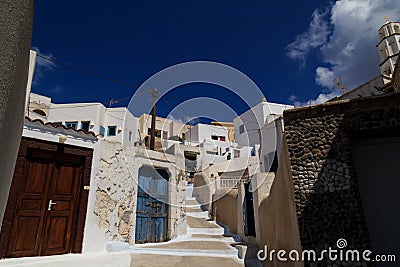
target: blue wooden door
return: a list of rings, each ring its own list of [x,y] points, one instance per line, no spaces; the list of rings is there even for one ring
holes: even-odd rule
[[[166,241],[167,235],[167,230],[168,208],[167,202],[168,188],[168,181],[156,172],[155,172],[150,176],[139,175],[139,180],[137,204],[135,237],[136,243],[155,242],[161,242]],[[144,174],[149,175],[146,171]]]

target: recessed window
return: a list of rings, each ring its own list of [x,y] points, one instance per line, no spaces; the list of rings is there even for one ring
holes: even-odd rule
[[[39,115],[46,117],[47,115],[44,111],[39,109],[35,109],[34,111],[33,109],[33,112]]]
[[[81,129],[85,130],[85,131],[89,132],[90,125],[90,121],[81,121]]]
[[[163,139],[167,139],[168,137],[168,132],[167,131],[163,131]]]
[[[218,136],[211,136],[211,139],[214,140],[218,140]]]
[[[226,140],[225,136],[220,136],[220,141],[226,141]]]
[[[129,138],[128,136],[129,142],[132,142],[132,133],[133,132],[129,131]]]
[[[75,129],[79,128],[78,127],[78,122],[76,121],[68,121],[70,122],[65,122],[65,126],[67,127],[71,127]]]
[[[245,129],[245,128],[244,124],[243,124],[239,126],[239,132],[240,134],[244,133]]]
[[[62,122],[53,122],[53,123],[55,126],[62,125]]]
[[[111,136],[116,136],[116,126],[108,126],[108,134],[106,135]]]
[[[103,136],[105,135],[105,128],[104,127],[100,125],[99,132],[100,135]]]

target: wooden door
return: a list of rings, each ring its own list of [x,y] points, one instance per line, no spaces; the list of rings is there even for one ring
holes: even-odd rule
[[[80,157],[37,151],[33,151],[27,156],[23,171],[23,178],[20,186],[16,209],[6,253],[6,257],[16,257],[60,254],[71,252],[72,228],[73,223],[76,216],[79,191],[79,185],[82,177],[83,163]]]
[[[168,180],[158,173],[165,170],[160,170],[156,171],[154,170],[146,170],[139,177],[136,219],[135,241],[136,243],[155,242],[162,242],[167,240],[167,231],[168,209],[167,201],[168,189]],[[143,168],[149,168],[148,166]]]

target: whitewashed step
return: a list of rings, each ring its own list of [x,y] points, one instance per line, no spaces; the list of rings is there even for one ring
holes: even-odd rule
[[[203,218],[207,219],[209,218],[208,211],[203,211],[201,212],[186,212],[186,215],[191,217],[198,218]]]
[[[182,249],[176,250],[178,249],[156,248],[148,248],[142,247],[144,248],[134,248],[128,249],[129,253],[136,254],[144,254],[142,253],[151,254],[164,255],[187,256],[197,256],[220,257],[235,257],[235,259],[238,255],[238,251],[236,249],[224,250],[210,250],[188,249]]]
[[[194,228],[188,227],[187,230],[187,234],[194,234],[211,235],[223,235],[224,233],[224,229],[222,228]]]

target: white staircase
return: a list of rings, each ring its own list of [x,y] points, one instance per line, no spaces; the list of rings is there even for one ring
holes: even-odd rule
[[[130,247],[129,251],[133,254],[151,254],[168,255],[184,257],[192,257],[205,256],[215,258],[216,262],[215,266],[244,266],[244,260],[238,257],[238,250],[233,245],[236,243],[233,237],[224,235],[224,228],[219,225],[215,222],[210,220],[208,213],[208,211],[202,210],[201,205],[190,193],[186,197],[186,212],[188,228],[187,229],[187,235],[164,243],[142,244],[138,244]],[[218,263],[218,258],[222,258],[221,264]],[[229,264],[222,264],[226,262],[229,259]],[[134,259],[135,255],[132,256]]]

